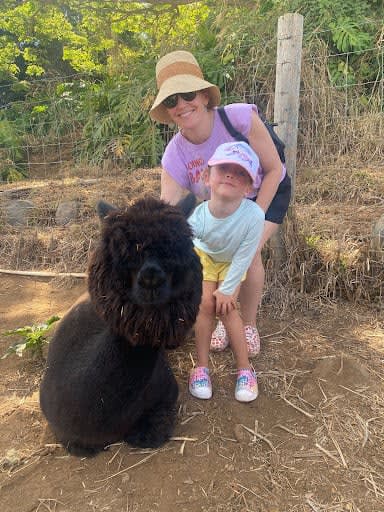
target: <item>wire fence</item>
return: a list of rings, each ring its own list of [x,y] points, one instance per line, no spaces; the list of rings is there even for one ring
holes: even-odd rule
[[[131,105],[131,99],[121,106],[124,90],[108,97],[108,108],[94,116],[90,125],[90,109],[83,108],[100,92],[101,84],[82,73],[69,76],[37,80],[28,85],[20,84],[19,88],[28,87],[26,98],[23,90],[13,90],[11,86],[0,86],[1,110],[9,115],[0,117],[0,137],[5,142],[0,148],[0,172],[4,184],[0,188],[0,228],[2,232],[0,247],[0,268],[19,270],[37,269],[64,272],[84,272],[93,239],[97,237],[98,225],[94,212],[95,202],[102,197],[117,204],[124,204],[145,190],[158,195],[160,184],[160,159],[164,145],[173,133],[172,129],[161,127],[161,143],[156,142],[157,128],[148,119],[149,104],[143,90],[141,103]],[[348,172],[353,167],[365,166],[384,167],[384,49],[383,44],[363,51],[329,54],[325,46],[312,45],[303,49],[301,75],[297,173],[304,169],[336,165]],[[224,82],[223,95],[225,102],[243,101],[257,104],[269,119],[273,119],[275,65],[262,63],[254,49],[249,48],[247,57],[235,64],[236,74]],[[369,74],[356,76],[351,63],[357,56],[369,63]],[[25,175],[22,185],[6,183],[17,176],[19,172]],[[124,119],[113,133],[113,124],[117,115]],[[129,103],[131,110],[125,113],[124,109]],[[15,202],[20,209],[14,212]],[[138,126],[142,130],[137,137]]]
[[[3,116],[0,120],[0,131],[6,144],[0,147],[0,170],[3,180],[15,177],[11,170],[21,170],[27,179],[38,177],[50,178],[57,177],[70,166],[77,167],[95,163],[103,173],[107,161],[108,166],[118,165],[138,167],[142,163],[159,164],[163,147],[174,131],[162,126],[162,144],[157,146],[154,155],[145,154],[141,148],[142,157],[135,160],[136,149],[130,158],[127,140],[138,136],[136,127],[129,124],[129,111],[124,126],[118,126],[115,134],[111,126],[108,132],[108,123],[113,124],[116,112],[108,109],[98,115],[98,124],[105,129],[106,135],[98,139],[94,138],[83,128],[89,121],[90,112],[84,109],[84,95],[80,93],[88,87],[88,95],[93,94],[89,84],[95,83],[83,74],[34,81],[28,86],[30,90],[25,100],[12,99],[11,86],[0,86],[3,113],[12,110],[12,116]],[[343,155],[358,163],[373,161],[379,162],[384,156],[383,110],[384,100],[384,51],[382,46],[358,52],[350,52],[327,55],[321,46],[303,50],[298,143],[298,165],[321,165],[334,162]],[[272,119],[275,65],[264,65],[261,73],[260,64],[251,58],[249,62],[240,62],[235,65],[236,73],[224,86],[226,102],[243,101],[256,104]],[[371,70],[367,79],[355,76],[349,63],[357,54],[368,62]],[[83,155],[86,146],[88,159]],[[147,115],[141,104],[143,116]],[[99,154],[98,160],[91,157]],[[236,81],[236,74],[241,79]]]

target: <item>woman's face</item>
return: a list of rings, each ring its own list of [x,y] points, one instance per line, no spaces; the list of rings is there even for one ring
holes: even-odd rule
[[[185,100],[179,94],[177,104],[172,108],[167,108],[168,113],[174,123],[178,125],[180,129],[189,130],[198,127],[207,111],[207,107],[209,100],[208,93],[204,91],[196,91],[196,97],[190,101]]]

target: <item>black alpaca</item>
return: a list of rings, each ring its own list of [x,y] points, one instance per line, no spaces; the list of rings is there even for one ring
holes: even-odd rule
[[[141,199],[123,212],[100,201],[97,212],[102,219],[101,239],[89,262],[88,275],[88,290],[62,319],[49,347],[47,365],[40,389],[41,408],[58,440],[74,455],[93,455],[113,442],[124,441],[139,447],[156,447],[167,441],[172,433],[175,421],[178,386],[167,360],[165,349],[179,346],[185,339],[196,318],[201,297],[202,275],[200,262],[193,249],[192,234],[186,219],[195,202],[188,195],[176,208],[154,198]]]

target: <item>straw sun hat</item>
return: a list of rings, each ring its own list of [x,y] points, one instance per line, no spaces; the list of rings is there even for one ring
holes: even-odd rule
[[[150,111],[150,117],[154,120],[166,124],[171,124],[173,122],[166,108],[162,103],[164,99],[173,94],[178,93],[206,90],[209,98],[208,107],[211,108],[220,104],[220,91],[218,87],[209,82],[204,79],[200,66],[192,54],[186,51],[174,51],[163,56],[158,62],[156,66],[156,77],[158,89],[159,90],[153,105]]]

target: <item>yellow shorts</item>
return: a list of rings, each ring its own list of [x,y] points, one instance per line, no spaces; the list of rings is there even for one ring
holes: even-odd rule
[[[213,282],[222,282],[225,278],[229,268],[232,262],[217,262],[213,260],[211,256],[195,246],[195,251],[198,255],[200,259],[203,269],[203,280]],[[241,280],[244,281],[246,277],[245,273]]]

